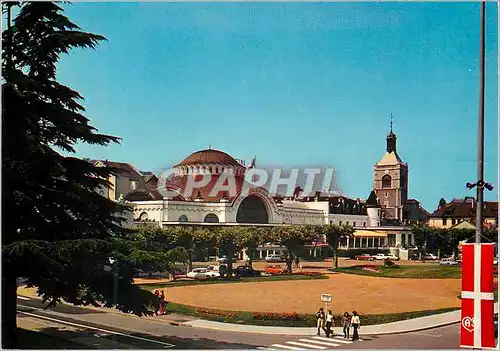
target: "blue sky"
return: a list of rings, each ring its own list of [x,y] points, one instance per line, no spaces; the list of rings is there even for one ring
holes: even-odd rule
[[[78,145],[78,156],[130,162],[140,169],[158,172],[180,161],[192,152],[211,146],[248,161],[257,154],[257,165],[320,165],[336,167],[338,185],[346,196],[366,198],[372,189],[373,165],[383,156],[390,112],[394,115],[394,130],[398,137],[398,153],[409,166],[410,181],[409,196],[420,200],[428,211],[434,211],[441,196],[448,199],[476,194],[465,189],[465,182],[476,180],[478,92],[479,4],[475,3],[191,3],[76,3],[64,6],[67,15],[84,30],[104,35],[108,39],[95,50],[75,50],[59,63],[59,80],[83,94],[88,116],[99,131],[123,137],[122,144],[104,148]],[[495,3],[488,3],[487,10],[485,149],[485,179],[496,184],[498,164],[497,75],[497,9]],[[485,193],[486,199],[495,200],[497,193]]]

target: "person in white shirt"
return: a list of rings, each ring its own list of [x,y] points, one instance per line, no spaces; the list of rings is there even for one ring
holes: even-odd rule
[[[360,326],[360,319],[358,314],[355,310],[354,312],[353,310],[351,320],[351,324],[353,328],[353,336],[352,340],[359,340],[358,330]]]
[[[326,318],[326,337],[330,337],[330,336],[332,333],[332,328],[331,330],[333,323],[333,315],[331,310],[329,310],[327,315]]]

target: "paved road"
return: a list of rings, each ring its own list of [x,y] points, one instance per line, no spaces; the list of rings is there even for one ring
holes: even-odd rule
[[[319,339],[314,335],[304,337],[216,331],[197,328],[170,325],[159,321],[153,317],[143,318],[127,315],[114,314],[65,305],[59,305],[52,309],[43,310],[44,305],[39,299],[18,300],[19,310],[28,313],[31,318],[38,316],[49,318],[48,322],[54,323],[61,321],[100,329],[101,336],[122,334],[119,340],[122,344],[131,344],[141,348],[163,348],[186,349],[262,349],[291,350],[357,349],[456,349],[459,345],[459,324],[425,331],[393,335],[366,337],[361,341],[353,342],[338,338],[327,339],[323,337]]]

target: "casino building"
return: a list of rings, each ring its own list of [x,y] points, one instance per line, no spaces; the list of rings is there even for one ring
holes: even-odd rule
[[[323,192],[303,193],[298,187],[292,197],[272,196],[264,187],[246,187],[245,174],[256,164],[246,167],[244,162],[234,158],[226,152],[210,148],[192,153],[174,167],[170,177],[162,179],[150,172],[141,172],[130,164],[105,161],[93,161],[96,165],[113,167],[118,170],[109,179],[110,186],[101,190],[102,195],[116,201],[126,201],[133,209],[132,225],[148,224],[162,227],[170,225],[251,225],[266,226],[308,224],[327,224],[350,225],[356,229],[354,237],[341,243],[341,249],[353,249],[393,248],[397,251],[413,243],[408,225],[413,221],[421,221],[424,211],[416,200],[407,200],[408,165],[402,162],[396,151],[396,137],[391,128],[387,138],[387,147],[384,155],[374,168],[374,187],[367,199],[354,199],[334,193]],[[255,258],[260,258],[272,253],[278,253],[284,249],[269,244],[258,249]],[[220,177],[232,174],[232,191],[219,191]],[[191,191],[189,184],[193,178],[209,175],[209,182]],[[314,257],[325,243],[316,243],[311,253]]]

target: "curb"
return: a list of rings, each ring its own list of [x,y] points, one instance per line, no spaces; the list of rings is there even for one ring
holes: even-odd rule
[[[316,333],[316,327],[282,327],[264,326],[241,324],[219,322],[206,320],[199,318],[184,322],[172,321],[165,321],[151,318],[147,320],[159,324],[194,328],[230,332],[256,334],[279,335],[293,335],[304,336]],[[460,317],[455,319],[429,325],[398,330],[392,330],[388,329],[380,331],[369,332],[370,327],[376,327],[383,328],[384,324],[363,326],[358,334],[367,336],[372,335],[378,335],[401,334],[438,328],[460,323]],[[124,313],[110,309],[99,308],[83,306],[76,306],[81,308],[135,318],[144,318]],[[405,321],[397,321],[385,324],[386,326],[395,323],[401,323]],[[22,294],[17,295],[41,300],[31,296]],[[199,321],[207,324],[203,325],[195,325]],[[341,330],[341,327],[334,327],[333,331]],[[495,304],[495,311],[498,311],[498,304]],[[453,313],[457,311],[446,312],[442,314]],[[426,318],[431,316],[418,317],[419,318]],[[63,302],[66,305],[73,305]],[[368,332],[363,332],[368,328]],[[438,316],[438,313],[432,316]],[[411,318],[406,321],[411,321]],[[305,331],[309,329],[312,331]]]

